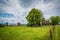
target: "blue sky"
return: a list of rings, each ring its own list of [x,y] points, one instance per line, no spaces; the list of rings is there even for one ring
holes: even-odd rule
[[[50,16],[60,16],[60,0],[0,0],[0,23],[7,22],[11,23],[15,23],[19,22],[23,24],[26,24],[27,22],[26,18],[25,18],[28,14],[28,13],[32,8],[36,8],[40,10],[41,10],[44,15],[44,16],[47,20]]]

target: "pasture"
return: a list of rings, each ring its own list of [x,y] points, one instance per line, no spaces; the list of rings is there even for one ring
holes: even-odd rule
[[[0,40],[49,40],[50,38],[49,31],[51,27],[47,26],[41,27],[28,27],[24,26],[26,27],[18,26],[11,27],[7,26],[9,27],[0,28]]]
[[[55,29],[55,31],[53,35],[53,40],[60,40],[60,27],[58,26],[56,26]]]

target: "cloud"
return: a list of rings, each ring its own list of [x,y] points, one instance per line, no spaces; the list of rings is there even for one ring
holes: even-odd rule
[[[0,22],[6,22],[6,19],[8,22],[13,22],[16,23],[19,22],[21,23],[24,24],[28,22],[27,22],[25,17],[27,16],[30,10],[33,8],[36,8],[40,10],[43,12],[45,18],[49,18],[51,16],[57,15],[60,16],[59,12],[60,13],[60,0],[0,0],[0,14],[3,13],[6,15],[6,12],[8,15],[13,14],[11,18],[9,18],[9,15],[8,18],[6,17],[4,18],[0,16],[1,19]],[[13,17],[14,16],[14,17]],[[8,19],[8,20],[7,19]]]
[[[37,4],[37,3],[41,1],[39,0],[20,0],[20,3],[22,7],[27,8],[31,7],[33,4]]]
[[[0,13],[1,11],[0,15],[1,13],[7,14],[5,13],[11,14],[15,15],[14,16],[13,20],[14,18],[14,22],[22,22],[23,19],[21,19],[25,17],[23,16],[22,18],[22,16],[25,11],[25,9],[21,7],[18,1],[16,0],[8,0],[8,2],[6,2],[8,5],[2,4],[0,4],[0,11],[1,9]],[[4,18],[1,20],[10,19],[11,19],[11,20],[8,20],[8,22],[12,22],[12,21],[12,18]],[[5,2],[6,0],[2,1]],[[1,16],[2,16],[3,15],[1,15]],[[24,20],[25,20],[25,19],[24,18]]]
[[[37,6],[34,7],[40,9],[43,12],[45,18],[49,18],[50,16],[54,16],[55,15],[56,16],[56,15],[59,15],[59,13],[57,11],[59,11],[60,8],[59,7],[60,7],[60,4],[59,3],[60,3],[59,0],[52,0],[48,2],[47,0],[44,1],[44,0],[41,0],[41,2]],[[58,8],[59,8],[59,9]]]

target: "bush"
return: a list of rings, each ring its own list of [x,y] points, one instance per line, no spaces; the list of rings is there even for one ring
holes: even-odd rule
[[[1,24],[0,23],[0,28],[3,27],[5,27],[5,25]]]

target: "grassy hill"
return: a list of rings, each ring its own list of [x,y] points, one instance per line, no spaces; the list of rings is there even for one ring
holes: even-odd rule
[[[20,27],[16,26],[14,27],[10,27],[0,28],[0,40],[49,40],[49,33],[50,27],[46,26],[47,27]]]

